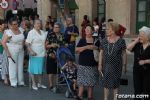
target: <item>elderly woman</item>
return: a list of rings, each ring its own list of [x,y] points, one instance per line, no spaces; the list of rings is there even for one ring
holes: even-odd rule
[[[55,23],[54,25],[54,29],[52,33],[48,33],[46,40],[47,56],[47,62],[46,64],[47,72],[49,80],[49,86],[50,90],[53,89],[56,84],[55,80],[56,82],[57,67],[57,61],[56,56],[57,48],[62,44],[64,44],[64,39],[61,33],[60,32],[60,25],[59,23]]]
[[[134,52],[134,61],[133,74],[134,88],[135,94],[149,94],[150,96],[150,77],[149,79],[150,73],[150,28],[143,26],[145,27],[142,27],[139,31],[140,33],[138,38],[134,41],[128,45],[127,49],[130,51]]]
[[[116,35],[117,31],[118,33],[119,25],[116,23],[109,23],[108,26],[107,34],[107,38],[104,38],[101,43],[100,50],[101,48],[99,59],[99,70],[103,77],[104,95],[104,100],[108,100],[109,92],[112,88],[114,96],[114,100],[118,100],[116,98],[116,94],[118,94],[119,90],[121,74],[122,74],[122,68],[124,68],[126,73],[126,47],[125,40]]]
[[[77,74],[77,83],[79,86],[78,100],[82,100],[83,90],[84,92],[84,87],[88,87],[88,100],[93,100],[93,88],[96,84],[98,79],[98,67],[97,69],[98,63],[95,61],[93,51],[94,50],[98,49],[98,47],[94,45],[94,40],[92,36],[92,28],[91,26],[87,26],[85,30],[86,38],[84,38],[80,39],[78,45],[77,43],[76,52],[79,53],[79,64]]]
[[[15,20],[14,18],[10,20],[10,29],[6,31],[2,42],[4,48],[6,52],[8,57],[9,67],[9,75],[10,83],[12,87],[17,87],[17,85],[24,85],[23,68],[23,64],[24,52],[23,48],[24,42],[24,37],[23,32],[22,34],[18,27],[18,23],[16,19]]]
[[[3,37],[5,24],[3,20],[0,19],[0,67],[2,70],[1,71],[2,79],[4,80],[4,84],[7,85],[9,84],[8,73],[8,61],[6,53],[3,49],[4,49],[2,45],[2,39]]]
[[[26,40],[26,44],[29,51],[30,56],[29,61],[29,66],[28,70],[31,76],[32,82],[32,89],[37,90],[39,89],[37,88],[46,88],[46,86],[42,85],[41,78],[44,71],[45,59],[46,52],[45,47],[45,42],[47,34],[41,30],[40,31],[41,27],[41,21],[39,20],[35,20],[34,24],[34,28],[29,32]],[[38,78],[38,83],[36,83],[35,78],[36,75]]]
[[[25,20],[23,24],[23,26],[24,32],[23,32],[25,40],[26,40],[31,27],[30,21],[26,20]],[[29,56],[28,51],[26,46],[24,46],[24,67],[27,68],[29,59]],[[26,71],[25,69],[24,71]]]

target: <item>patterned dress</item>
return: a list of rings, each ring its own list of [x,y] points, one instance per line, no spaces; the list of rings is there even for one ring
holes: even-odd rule
[[[51,48],[47,50],[47,60],[46,64],[47,74],[57,74],[57,65],[56,52],[58,47],[54,48]],[[59,46],[64,44],[64,42],[65,44],[64,39],[61,33],[58,33],[56,36],[56,33],[52,32],[54,33],[48,33],[46,40],[48,42],[48,46],[49,45],[53,43],[55,43],[59,45]]]
[[[77,72],[77,84],[80,86],[95,86],[97,84],[98,80],[98,67],[97,69],[98,64],[95,60],[94,57],[93,50],[85,50],[79,54],[79,64]],[[79,44],[78,42],[77,47],[81,47],[89,45],[93,45],[93,43],[87,43],[86,39],[80,39]]]
[[[105,88],[112,89],[118,88],[120,84],[120,80],[122,71],[122,51],[126,49],[126,45],[125,40],[121,38],[119,39],[114,43],[109,43],[107,39],[105,39],[107,38],[103,39],[101,44],[101,48],[104,52],[104,56],[103,54],[104,59],[102,60],[104,60],[103,67],[104,68],[103,73],[104,75],[103,80],[103,84]]]

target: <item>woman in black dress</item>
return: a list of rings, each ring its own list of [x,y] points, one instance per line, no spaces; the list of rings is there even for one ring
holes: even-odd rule
[[[138,94],[149,94],[149,95],[150,97],[150,80],[149,76],[150,78],[150,28],[143,26],[145,27],[142,27],[139,31],[140,33],[138,38],[134,41],[128,45],[127,49],[130,51],[134,52],[134,60],[133,75],[134,87],[134,91],[135,95]],[[142,100],[140,99],[134,99],[137,100]],[[149,100],[150,98],[149,96],[149,99],[146,100]]]
[[[119,25],[116,23],[109,23],[108,25],[107,38],[104,38],[102,41],[100,48],[101,49],[100,54],[99,65],[99,69],[100,73],[103,73],[103,77],[104,95],[104,100],[108,100],[108,99],[109,92],[112,88],[114,96],[114,100],[117,100],[116,95],[119,92],[120,80],[122,72],[122,70],[123,66],[126,72],[126,47],[125,40],[116,35],[117,31],[118,33]]]
[[[62,44],[64,43],[64,39],[61,33],[60,32],[60,25],[59,23],[55,23],[54,25],[54,29],[52,33],[48,33],[46,41],[47,55],[47,61],[46,66],[47,72],[49,79],[49,85],[50,89],[53,89],[53,86],[57,84],[54,83],[56,82],[57,66],[56,52],[58,47]]]
[[[78,43],[76,48],[76,52],[79,53],[79,64],[77,74],[77,83],[79,86],[78,100],[82,100],[83,90],[84,92],[84,87],[88,87],[88,97],[89,99],[87,100],[93,100],[93,89],[97,82],[98,78],[98,63],[95,61],[93,51],[94,50],[99,49],[97,48],[99,47],[94,45],[94,40],[92,36],[92,28],[89,26],[87,26],[85,30],[86,37],[81,39],[80,39],[79,43]]]

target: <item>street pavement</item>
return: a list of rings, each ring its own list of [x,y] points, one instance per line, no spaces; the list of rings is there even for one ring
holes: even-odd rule
[[[37,91],[35,91],[29,88],[28,83],[29,83],[28,80],[28,75],[26,72],[25,76],[25,80],[27,85],[26,87],[21,87],[13,88],[9,86],[5,86],[1,81],[0,84],[0,100],[74,100],[70,98],[69,99],[65,97],[65,92],[66,88],[61,88],[61,92],[59,93],[54,93],[50,91],[47,89],[40,89]],[[123,75],[123,78],[127,78],[129,82],[127,86],[121,86],[120,89],[120,94],[133,94],[133,81],[132,76],[133,56],[134,55],[130,54],[128,56],[128,69],[127,69],[128,71],[126,75]],[[95,100],[103,100],[103,89],[101,85],[101,83],[100,83],[95,87],[94,92],[94,96]],[[48,85],[47,78],[48,77],[44,76],[44,84],[47,85]],[[110,96],[110,100],[113,100],[112,97],[113,96]],[[126,100],[130,100],[132,99],[128,99]],[[86,98],[84,99],[86,100]],[[125,100],[124,98],[123,100]]]
[[[50,91],[47,89],[40,89],[37,91],[31,90],[28,86],[28,76],[26,72],[25,76],[25,80],[27,85],[26,87],[21,87],[13,88],[9,86],[5,86],[1,81],[0,84],[0,100],[74,100],[72,99],[67,99],[65,96],[65,92],[66,88],[62,89],[60,93],[54,93]],[[133,55],[130,54],[128,57],[129,64],[128,65],[128,71],[126,75],[123,75],[124,78],[128,78],[129,82],[129,85],[127,86],[121,86],[120,89],[120,93],[123,94],[133,94],[133,84],[132,80],[133,82],[132,75],[132,69]],[[95,100],[103,100],[103,89],[100,83],[95,87],[94,94]],[[46,75],[45,77],[44,75],[45,79],[44,80],[44,84],[48,85],[47,79]],[[112,100],[112,96],[111,95],[110,100]],[[86,98],[84,99],[86,100]]]

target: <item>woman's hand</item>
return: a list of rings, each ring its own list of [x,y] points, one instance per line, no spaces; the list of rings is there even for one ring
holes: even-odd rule
[[[139,65],[144,65],[145,64],[145,60],[140,60],[139,63]]]
[[[33,51],[32,51],[29,53],[33,56],[34,56],[38,55]]]
[[[123,65],[123,71],[125,75],[127,73],[127,69],[126,65]]]
[[[9,51],[7,54],[8,58],[11,58],[12,57]]]
[[[78,50],[79,53],[84,51],[85,49],[86,48],[82,47]]]
[[[87,45],[87,48],[91,50],[95,50],[99,48],[98,47],[94,45]]]
[[[134,41],[136,42],[134,43],[138,43],[140,39],[138,36]]]
[[[102,70],[102,65],[99,65],[98,70],[103,78],[103,75],[104,77]]]

